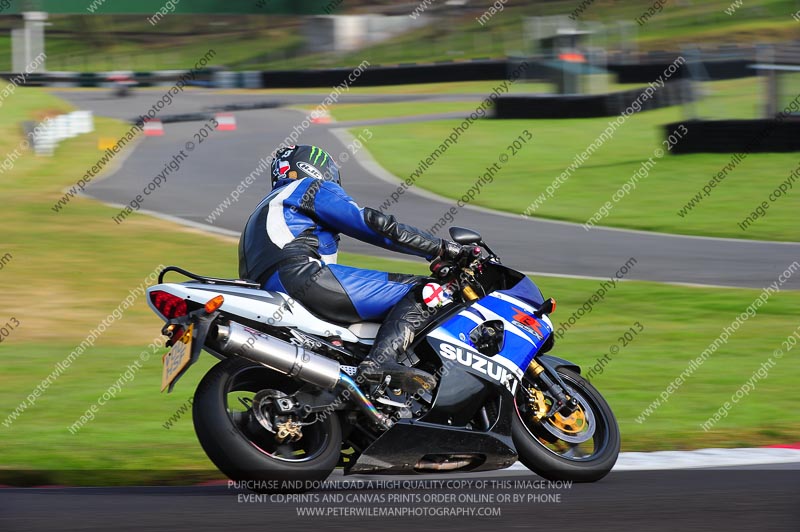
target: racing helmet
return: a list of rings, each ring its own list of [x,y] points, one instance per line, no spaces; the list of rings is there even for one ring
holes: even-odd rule
[[[339,169],[331,156],[324,150],[316,146],[306,145],[294,145],[279,149],[276,153],[271,168],[273,189],[283,186],[294,180],[309,177],[326,181],[332,181],[341,186]]]

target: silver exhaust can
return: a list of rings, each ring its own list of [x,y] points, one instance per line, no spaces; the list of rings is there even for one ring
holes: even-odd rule
[[[217,339],[224,355],[238,356],[263,365],[279,372],[326,389],[333,389],[339,384],[341,372],[339,362],[320,355],[235,322],[230,322],[226,325],[218,325]]]

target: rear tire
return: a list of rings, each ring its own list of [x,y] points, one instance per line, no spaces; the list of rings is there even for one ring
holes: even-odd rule
[[[313,481],[321,481],[328,477],[338,463],[342,441],[340,424],[337,415],[329,415],[311,425],[303,427],[303,438],[296,444],[277,444],[272,433],[252,421],[251,410],[233,409],[235,398],[228,396],[233,392],[255,392],[265,389],[277,390],[290,394],[297,390],[300,384],[263,366],[241,359],[228,359],[217,364],[202,379],[195,393],[193,405],[193,421],[198,440],[211,461],[230,479],[244,481],[260,481],[250,484],[258,491],[302,491],[312,488]],[[287,456],[282,448],[297,446]]]
[[[571,387],[590,407],[596,423],[593,443],[593,453],[587,456],[575,458],[564,458],[546,446],[559,440],[538,425],[520,409],[520,394],[526,393],[518,389],[515,399],[517,406],[512,423],[512,437],[518,453],[519,459],[525,466],[546,479],[580,482],[594,482],[603,478],[609,473],[616,462],[620,448],[620,434],[616,420],[608,404],[598,391],[587,381],[574,372],[560,367],[557,371],[567,385]]]

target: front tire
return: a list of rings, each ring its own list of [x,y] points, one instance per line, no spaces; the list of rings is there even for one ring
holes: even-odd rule
[[[557,372],[571,390],[569,395],[574,395],[581,406],[583,418],[575,417],[536,421],[535,416],[536,410],[524,388],[532,390],[536,387],[526,374],[515,396],[516,411],[512,423],[512,436],[520,460],[525,466],[546,479],[580,482],[592,482],[602,479],[610,472],[618,457],[620,446],[620,435],[618,426],[612,411],[603,397],[590,383],[574,372],[560,367]],[[592,431],[590,436],[586,431]]]
[[[340,424],[337,415],[328,415],[311,425],[303,426],[303,436],[297,443],[277,443],[275,436],[254,419],[251,406],[247,409],[247,397],[266,389],[292,394],[299,388],[300,384],[263,366],[241,359],[229,359],[220,362],[207,373],[198,385],[193,402],[193,419],[196,434],[206,454],[223,473],[233,480],[258,480],[259,491],[302,491],[310,488],[313,481],[321,481],[328,477],[338,463],[342,441]]]

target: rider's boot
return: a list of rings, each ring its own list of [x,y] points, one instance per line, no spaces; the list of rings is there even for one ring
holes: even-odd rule
[[[404,353],[414,338],[414,328],[407,320],[387,320],[381,327],[371,351],[358,368],[357,381],[383,382],[386,376],[390,377],[389,387],[402,389],[407,392],[426,391],[432,390],[436,384],[435,378],[429,373],[422,370],[404,365],[398,362],[399,355]]]

